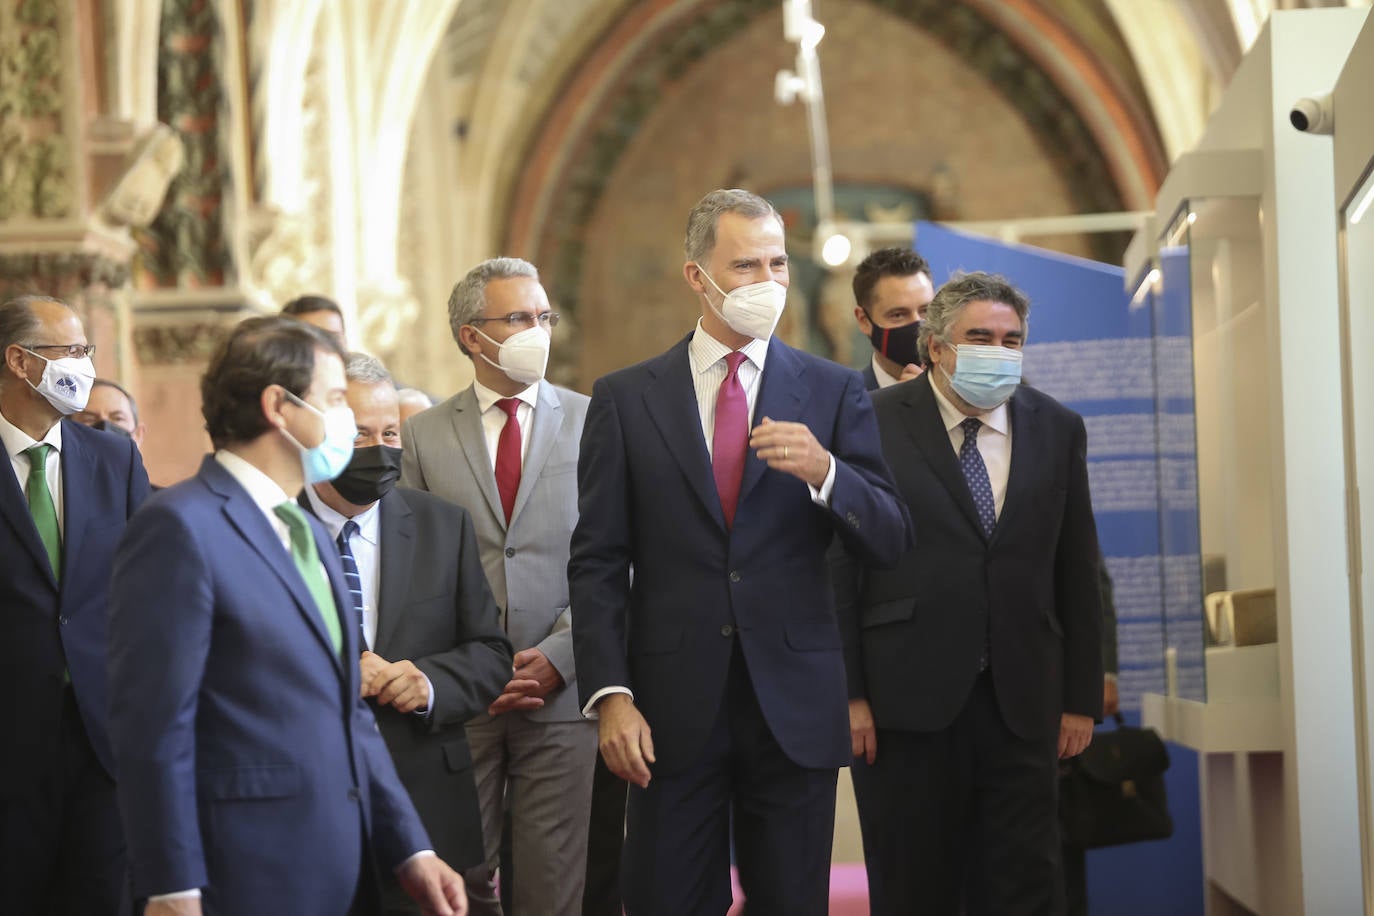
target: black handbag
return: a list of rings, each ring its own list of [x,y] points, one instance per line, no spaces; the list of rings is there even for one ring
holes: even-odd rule
[[[1154,729],[1127,727],[1118,713],[1116,730],[1097,732],[1085,752],[1061,765],[1060,790],[1060,819],[1064,845],[1087,849],[1168,838],[1174,830],[1168,808],[1164,775],[1169,766],[1168,750]]]

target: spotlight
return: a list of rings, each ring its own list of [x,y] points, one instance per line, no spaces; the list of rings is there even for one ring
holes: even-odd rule
[[[851,240],[844,234],[836,232],[827,237],[822,245],[821,256],[824,263],[830,267],[837,267],[846,263],[853,249]]]

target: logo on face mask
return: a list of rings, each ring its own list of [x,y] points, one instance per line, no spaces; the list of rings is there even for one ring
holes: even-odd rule
[[[724,297],[721,307],[717,309],[706,296],[708,306],[732,330],[741,335],[765,341],[771,337],[780,319],[786,304],[787,288],[773,279],[738,287],[726,293],[699,263],[693,262],[712,286]]]

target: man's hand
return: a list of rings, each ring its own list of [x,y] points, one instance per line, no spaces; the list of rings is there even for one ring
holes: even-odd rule
[[[537,687],[526,692],[527,696],[542,698],[565,685],[565,680],[543,652],[537,648],[531,648],[518,651],[513,658],[515,679],[530,680],[537,682]]]
[[[363,698],[375,696],[379,704],[391,706],[402,713],[410,713],[425,706],[428,701],[429,688],[426,676],[409,659],[390,663],[370,652],[365,652],[361,661],[365,673],[362,683],[362,694]],[[370,654],[381,665],[367,661]],[[371,667],[371,676],[365,675]]]
[[[1104,717],[1115,716],[1119,711],[1120,707],[1118,686],[1117,679],[1113,677],[1104,678],[1104,699],[1103,703],[1104,713]]]
[[[1092,717],[1068,713],[1063,713],[1061,719],[1061,727],[1058,745],[1059,759],[1067,759],[1082,753],[1089,745],[1092,739],[1094,723]]]
[[[167,900],[149,901],[144,910],[144,916],[201,916],[202,912],[201,901],[200,897],[184,897]]]
[[[396,873],[399,882],[406,893],[420,905],[422,913],[428,916],[464,916],[468,911],[466,894],[462,877],[435,855],[421,855],[407,860]]]
[[[514,711],[526,711],[541,708],[545,700],[532,694],[539,689],[539,681],[514,676],[503,689],[502,693],[488,708],[488,715],[495,716]]]
[[[830,469],[831,455],[819,443],[808,427],[801,423],[786,421],[776,422],[765,416],[751,432],[749,445],[769,467],[790,474],[819,489],[825,481]]]
[[[648,765],[655,762],[651,731],[644,718],[627,694],[615,693],[606,696],[599,701],[596,708],[599,715],[599,747],[607,767],[620,778],[646,789],[651,777]]]
[[[869,765],[875,762],[877,750],[876,729],[870,706],[866,699],[858,698],[849,700],[849,715],[852,751],[855,758],[863,756]]]
[[[368,692],[370,684],[374,676],[388,665],[387,660],[368,650],[363,650],[360,659],[360,696],[366,698],[372,695]]]
[[[919,365],[908,363],[902,370],[898,379],[899,382],[905,382],[919,377],[925,370]]]

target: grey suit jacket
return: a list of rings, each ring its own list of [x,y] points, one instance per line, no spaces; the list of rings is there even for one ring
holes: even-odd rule
[[[530,441],[510,525],[505,521],[473,387],[408,420],[402,431],[404,453],[401,485],[431,492],[468,510],[476,530],[483,567],[502,614],[502,623],[515,650],[539,647],[563,677],[567,685],[546,698],[543,708],[524,714],[537,721],[574,721],[581,718],[573,656],[567,570],[571,534],[578,517],[577,458],[589,398],[541,381],[530,430],[521,431]]]

